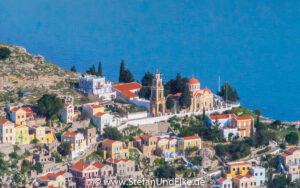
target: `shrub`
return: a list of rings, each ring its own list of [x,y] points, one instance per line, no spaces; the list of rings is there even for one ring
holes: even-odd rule
[[[4,60],[10,56],[11,52],[8,48],[4,47],[1,47],[0,50],[0,60]]]

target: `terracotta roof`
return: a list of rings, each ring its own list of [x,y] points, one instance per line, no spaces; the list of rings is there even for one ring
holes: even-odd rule
[[[294,148],[289,148],[288,151],[292,153],[293,153],[297,150]]]
[[[127,162],[129,160],[125,159],[114,159],[111,158],[107,159],[107,162],[112,163],[119,163],[121,161]]]
[[[192,78],[188,80],[188,84],[200,84],[200,83],[197,79],[193,78]]]
[[[147,134],[143,133],[145,134],[140,135],[140,137],[145,138],[150,138],[152,136]]]
[[[15,111],[19,110],[19,107],[15,107],[10,110],[11,111]]]
[[[94,166],[100,169],[106,165],[104,164],[99,162],[95,162],[94,164],[93,162],[93,166]]]
[[[19,110],[20,109],[24,110],[25,111],[27,115],[35,115],[37,114],[33,112],[30,108],[26,107],[22,108],[18,107],[15,107],[13,108],[9,111],[14,111],[14,112]]]
[[[159,137],[157,140],[159,141],[165,139],[169,140],[169,141],[174,139],[178,139],[175,137]]]
[[[235,117],[235,119],[240,120],[246,120],[253,119],[253,117],[251,116],[242,116],[238,117]]]
[[[290,154],[284,153],[282,153],[281,156],[287,157],[285,156],[290,156]]]
[[[103,142],[112,144],[113,143],[117,141],[110,139],[105,139]]]
[[[199,139],[200,137],[195,135],[194,136],[182,137],[182,139],[186,140]]]
[[[90,164],[83,163],[79,161],[80,162],[76,162],[71,168],[78,170],[82,170],[81,171],[88,167],[89,165]]]
[[[132,90],[141,89],[142,87],[142,85],[136,82],[132,82],[130,83],[115,85],[112,87],[120,91],[125,90]]]
[[[7,123],[14,124],[8,120],[4,119],[0,119],[0,124],[4,124]]]
[[[202,93],[209,92],[207,93],[212,93],[209,89],[205,88],[204,89],[200,89],[204,92]]]
[[[248,165],[251,163],[245,162],[238,162],[234,163],[228,165],[230,166],[239,166],[244,165]]]
[[[39,180],[48,181],[49,180],[48,177],[44,176],[41,176],[37,178],[41,179]]]
[[[35,115],[37,114],[33,112],[30,108],[26,107],[21,109],[27,112],[25,113],[28,115]]]
[[[300,124],[300,121],[292,121],[294,122],[290,122],[293,124]]]
[[[70,107],[68,106],[72,107],[72,105],[70,104],[64,104],[65,107]]]
[[[120,92],[126,96],[130,98],[138,97],[139,96],[134,93],[130,91],[132,90],[136,90],[142,88],[142,85],[136,82],[131,82],[133,83],[129,83],[117,85],[112,86],[112,87]]]
[[[241,175],[237,175],[233,178],[242,179],[244,177]]]
[[[222,182],[223,182],[228,179],[222,177],[217,180],[217,181]]]
[[[49,173],[46,175],[47,177],[56,178],[61,175],[65,174],[65,171],[60,171],[56,173]]]
[[[79,133],[73,132],[66,132],[62,135],[67,136],[75,136]]]
[[[92,108],[102,108],[104,106],[100,105],[91,105]]]
[[[249,174],[247,174],[243,177],[250,178],[253,176]]]
[[[128,90],[121,90],[120,92],[126,96],[130,98],[138,97],[139,96],[134,93]]]
[[[232,118],[236,117],[235,114],[223,114],[219,115],[212,115],[208,117],[211,117],[209,118],[213,120],[220,119],[228,119],[231,115]]]
[[[138,136],[132,138],[135,140],[140,140],[142,139]]]
[[[174,97],[179,97],[183,94],[179,92],[179,93],[174,94],[170,94],[167,96]]]
[[[106,113],[99,112],[94,115],[95,116],[101,116],[105,114]]]

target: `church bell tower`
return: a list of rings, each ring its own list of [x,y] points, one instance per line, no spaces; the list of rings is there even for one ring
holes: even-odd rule
[[[159,72],[155,72],[155,77],[152,82],[151,92],[150,103],[150,111],[153,117],[154,116],[160,116],[165,114],[165,104],[164,89],[162,81],[162,79]]]

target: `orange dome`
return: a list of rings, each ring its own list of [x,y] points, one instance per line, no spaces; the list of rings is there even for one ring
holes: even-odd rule
[[[188,84],[200,84],[200,83],[197,79],[193,78],[192,78],[188,80]]]

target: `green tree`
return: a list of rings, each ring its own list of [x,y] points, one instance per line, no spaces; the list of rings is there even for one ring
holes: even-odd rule
[[[147,71],[143,77],[142,80],[142,85],[145,86],[152,86],[152,81],[154,77],[154,76],[151,72]]]
[[[276,120],[274,121],[270,124],[272,128],[276,129],[281,125],[281,121],[280,120]]]
[[[95,65],[93,65],[85,72],[88,74],[93,75],[97,75]]]
[[[9,57],[11,53],[10,49],[5,47],[1,47],[0,50],[0,60],[4,60]]]
[[[131,70],[125,69],[125,64],[123,59],[121,62],[120,71],[119,78],[119,82],[124,83],[129,83],[134,81],[134,79],[132,73],[129,71]]]
[[[41,113],[46,116],[47,120],[52,120],[55,118],[57,118],[59,111],[63,108],[63,104],[61,99],[56,96],[58,95],[54,94],[44,94],[38,101],[38,108]]]
[[[59,147],[59,151],[62,156],[66,156],[71,154],[72,150],[71,151],[72,147],[70,142],[63,142]]]
[[[185,84],[183,92],[179,100],[179,104],[182,108],[186,109],[186,108],[190,107],[191,103],[191,97],[189,89],[187,84]]]
[[[125,64],[123,58],[121,61],[120,69],[119,78],[119,82],[123,82],[124,78],[124,73],[125,75],[124,71],[125,73]]]
[[[98,71],[96,75],[99,76],[103,77],[102,70],[102,64],[100,60],[98,66]]]
[[[155,172],[156,173],[154,173],[157,178],[163,178],[167,179],[171,178],[175,178],[176,171],[174,167],[167,165],[163,165],[165,166],[162,166],[156,169]]]
[[[291,132],[285,136],[285,139],[289,144],[296,145],[299,143],[299,134],[298,136],[297,132]]]
[[[222,87],[221,91],[217,93],[220,96],[225,99],[227,98],[228,100],[232,101],[236,101],[240,99],[239,97],[236,89],[234,89],[226,82]]]
[[[142,86],[143,86],[140,91],[139,94],[140,97],[142,98],[149,99],[151,94],[151,91],[152,81],[154,77],[154,75],[148,71],[149,72],[146,72],[142,79]]]
[[[21,168],[21,172],[24,173],[30,170],[31,166],[31,165],[30,161],[29,161],[25,159],[22,161]]]
[[[114,140],[121,140],[122,136],[122,135],[116,127],[107,127],[103,129],[104,133],[104,137]]]
[[[26,178],[24,174],[20,172],[16,171],[17,172],[14,172],[12,184],[15,186],[21,187],[21,185],[25,185],[26,183]]]
[[[167,110],[168,109],[172,109],[174,106],[174,100],[170,97],[168,97],[166,103]]]
[[[41,163],[37,162],[35,165],[33,165],[31,169],[34,170],[38,171],[36,172],[38,173],[42,173],[43,171],[43,167]]]
[[[183,83],[183,81],[181,77],[180,73],[177,73],[177,74],[174,86],[176,91],[176,93],[181,92],[184,90],[185,83]]]
[[[72,72],[77,72],[75,65],[73,65],[70,70]]]
[[[277,175],[272,179],[274,180],[270,181],[270,187],[275,188],[284,188],[289,186],[290,182],[289,178],[286,178],[285,175]]]
[[[228,151],[228,146],[226,145],[219,144],[215,146],[216,152],[218,155],[224,156],[229,150]]]
[[[261,111],[259,109],[255,109],[255,113],[257,118],[256,124],[259,124],[260,122]]]

